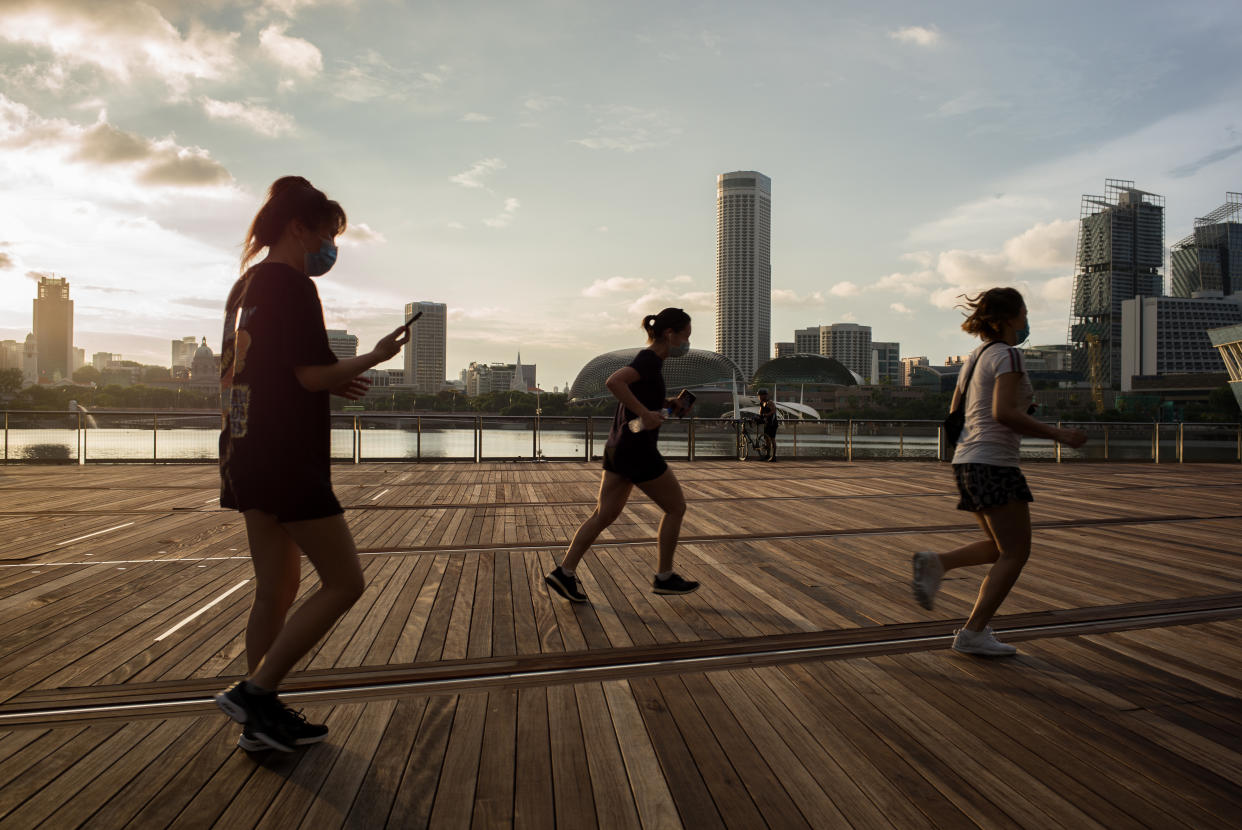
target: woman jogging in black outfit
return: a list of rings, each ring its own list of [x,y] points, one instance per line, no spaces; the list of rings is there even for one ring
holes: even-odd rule
[[[665,419],[662,409],[681,416],[690,408],[681,397],[668,400],[661,366],[666,358],[681,356],[688,352],[692,320],[682,309],[666,308],[657,315],[648,315],[642,322],[650,343],[629,365],[615,371],[605,383],[619,402],[604,453],[603,471],[597,507],[576,533],[561,564],[544,580],[560,595],[574,602],[588,601],[575,574],[578,563],[599,534],[618,517],[635,485],[665,512],[658,531],[659,561],[653,581],[654,594],[687,594],[697,589],[700,583],[686,580],[673,571],[673,558],[686,505],[680,484],[657,449],[658,429]]]
[[[221,505],[243,512],[257,587],[246,631],[248,677],[214,697],[222,710],[245,727],[238,746],[251,751],[270,747],[282,751],[323,740],[328,730],[282,705],[275,693],[285,676],[362,594],[364,581],[355,546],[330,482],[329,393],[357,400],[370,384],[360,374],[397,354],[410,335],[404,325],[383,338],[369,354],[338,361],[329,348],[318,293],[311,278],[326,273],[336,260],[335,238],[347,227],[344,210],[303,178],[290,176],[276,180],[246,237],[242,268],[266,248],[266,258],[243,272],[227,299],[221,365],[223,422],[220,441]],[[306,553],[322,584],[287,621],[286,616],[298,591],[302,553]]]
[[[931,610],[944,572],[955,568],[991,564],[968,620],[955,634],[952,649],[969,654],[995,657],[1016,654],[1016,647],[998,641],[988,624],[1020,575],[1032,549],[1029,504],[1034,499],[1019,467],[1021,438],[1025,435],[1051,439],[1078,449],[1088,440],[1084,430],[1053,427],[1030,416],[1034,393],[1017,346],[1029,336],[1027,308],[1020,293],[1014,288],[993,288],[965,301],[970,313],[961,328],[984,341],[964,364],[950,410],[964,403],[965,425],[953,456],[953,470],[960,497],[958,509],[973,512],[986,538],[946,553],[918,552],[913,557],[913,592],[917,603]]]

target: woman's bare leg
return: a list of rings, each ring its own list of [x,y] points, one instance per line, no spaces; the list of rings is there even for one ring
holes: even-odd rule
[[[1031,547],[1031,528],[1028,502],[1017,501],[983,511],[991,535],[999,549],[999,555],[983,582],[972,612],[965,625],[967,630],[980,631],[986,627],[1016,582],[1029,556]]]
[[[975,512],[975,517],[987,538],[981,541],[970,543],[945,553],[939,554],[940,562],[946,572],[951,569],[991,563],[996,562],[1000,554],[1000,550],[996,543],[986,519],[981,513]]]
[[[246,631],[247,672],[252,675],[284,626],[286,616],[296,596],[300,581],[300,560],[301,552],[274,515],[251,509],[244,513],[251,556],[255,573],[256,589]]]
[[[596,508],[578,529],[560,565],[566,571],[573,572],[585,553],[601,532],[614,522],[624,507],[634,485],[626,478],[610,471],[603,471]]]
[[[636,485],[664,511],[658,530],[659,554],[657,573],[666,573],[672,570],[674,555],[686,506],[682,489],[671,468],[654,480]]]
[[[283,527],[296,545],[305,553],[318,573],[321,585],[289,619],[271,644],[250,681],[259,688],[275,690],[298,661],[320,640],[363,593],[365,583],[354,543],[343,515],[339,515],[318,519],[285,523]]]

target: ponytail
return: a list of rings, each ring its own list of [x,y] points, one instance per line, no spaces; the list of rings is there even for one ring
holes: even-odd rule
[[[241,262],[242,271],[264,249],[277,243],[290,222],[296,220],[313,231],[329,225],[335,235],[344,231],[347,223],[345,212],[337,202],[331,200],[306,179],[299,176],[286,176],[276,180],[268,190],[267,199],[253,220],[244,240]]]
[[[656,315],[648,315],[643,318],[642,326],[650,341],[657,341],[667,330],[680,331],[692,322],[690,317],[683,309],[670,307],[664,309]]]

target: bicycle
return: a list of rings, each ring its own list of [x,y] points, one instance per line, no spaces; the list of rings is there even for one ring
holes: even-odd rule
[[[769,461],[774,457],[775,451],[774,439],[763,431],[763,422],[761,418],[752,415],[733,420],[737,431],[737,456],[739,461],[745,461],[753,453],[762,461]]]

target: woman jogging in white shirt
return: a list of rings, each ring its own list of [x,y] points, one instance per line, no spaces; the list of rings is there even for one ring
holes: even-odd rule
[[[964,400],[965,424],[952,459],[960,499],[957,508],[974,513],[986,538],[942,554],[919,552],[913,557],[913,591],[917,603],[931,610],[943,573],[955,568],[992,563],[966,624],[954,634],[953,650],[982,656],[1004,656],[1016,653],[1016,647],[999,642],[988,624],[1016,582],[1031,552],[1030,502],[1034,500],[1019,466],[1020,440],[1025,435],[1054,440],[1078,449],[1088,438],[1083,430],[1054,427],[1032,418],[1033,389],[1024,368],[1020,351],[1015,346],[1029,337],[1026,305],[1017,289],[997,287],[965,300],[969,313],[961,328],[984,341],[962,367],[951,410]]]

